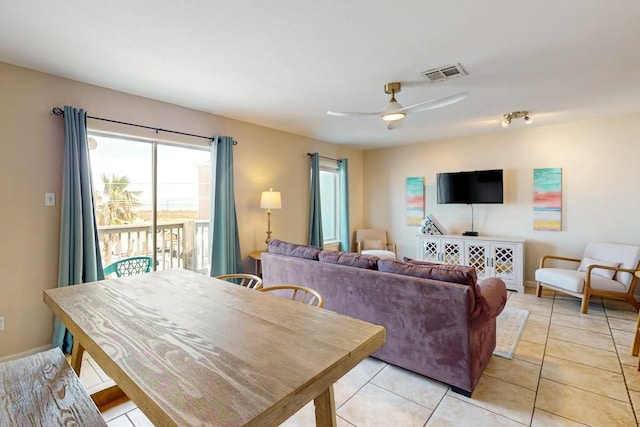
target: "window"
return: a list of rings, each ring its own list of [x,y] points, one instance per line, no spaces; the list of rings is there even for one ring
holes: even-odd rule
[[[322,224],[322,228],[324,244],[334,244],[340,242],[340,232],[339,177],[336,162],[323,159],[320,164],[320,189]]]
[[[208,230],[209,226],[209,164],[210,152],[208,147],[197,147],[107,136],[90,132],[89,137],[96,211],[102,259],[104,267],[120,259],[136,256],[152,256],[157,269],[183,268],[203,272],[207,271],[209,264]]]

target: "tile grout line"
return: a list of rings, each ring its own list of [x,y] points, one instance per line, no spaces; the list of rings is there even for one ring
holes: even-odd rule
[[[531,426],[533,422],[533,417],[536,410],[536,406],[538,398],[544,365],[548,343],[551,324],[553,317],[554,310],[556,302],[556,296],[557,294],[554,290],[553,296],[553,300],[551,304],[551,312],[549,318],[549,322],[547,326],[547,330],[546,337],[543,349],[543,355],[540,367],[537,384],[535,392],[536,392],[533,404],[533,407],[530,419],[529,426]]]
[[[457,396],[456,397],[456,393],[448,394],[449,388],[442,398],[438,405],[442,402],[447,395],[458,400],[464,403],[469,404],[481,410],[483,410],[521,425],[528,425],[526,424],[522,424],[521,422],[502,413],[496,412],[490,409],[475,404],[472,398],[468,398],[469,400],[462,399]],[[505,383],[520,387],[527,390],[532,390],[527,388],[520,385],[511,383],[502,379],[489,375],[483,372],[482,376],[486,375],[491,378]],[[528,426],[531,426],[533,414],[534,409],[535,411],[535,405],[533,410],[532,409],[531,419]],[[514,295],[516,295],[516,293],[510,294],[505,305],[506,306],[510,298]],[[526,321],[529,322],[529,316]],[[515,358],[515,351],[514,353],[514,360]],[[532,362],[525,361],[525,362],[532,363]],[[533,403],[535,404],[535,399]],[[537,389],[536,394],[537,396]],[[523,359],[517,359],[522,360]]]
[[[357,394],[368,384],[377,376],[387,367],[390,365],[384,361],[385,365],[381,368],[370,378],[360,387],[352,394],[341,404],[340,405],[335,407],[336,415],[337,417],[337,411],[345,405]],[[345,419],[349,424],[354,425],[354,427],[358,427],[346,419]],[[376,385],[374,384],[372,383],[372,385]]]
[[[628,399],[626,402],[622,400],[598,393],[579,387],[562,383],[554,379],[544,378],[548,381],[567,386],[616,401],[623,403],[628,403],[631,408],[637,426],[638,422],[634,409],[633,411],[633,404],[630,395],[625,373],[624,374],[623,364],[620,358],[620,354],[614,340],[611,326],[609,322],[609,316],[607,313],[605,302],[603,298],[600,298],[600,303],[602,307],[609,334],[612,340],[616,356],[627,394]],[[589,365],[571,360],[558,357],[560,359],[569,361],[574,363],[609,372],[614,372],[607,369],[605,369]],[[562,341],[574,344],[601,350],[601,349],[584,344],[574,343],[570,341],[566,341],[562,340]],[[576,422],[578,421],[553,413],[553,415]],[[555,308],[556,299],[554,296],[554,310]],[[545,348],[545,359],[546,357],[546,346]],[[536,401],[538,396],[536,392]],[[547,337],[547,343],[549,338]]]
[[[617,345],[616,345],[611,326],[609,322],[609,316],[607,312],[606,305],[605,308],[605,315],[607,319],[607,325],[609,326],[609,330],[614,344],[614,348],[616,352],[616,356],[618,360],[622,374],[623,379],[627,396],[630,406],[632,410],[633,416],[636,422],[636,425],[638,425],[638,419],[634,405],[633,400],[630,393],[629,384],[627,380],[627,375],[624,368]]]

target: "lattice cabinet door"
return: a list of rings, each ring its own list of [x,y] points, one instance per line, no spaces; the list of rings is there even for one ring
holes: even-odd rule
[[[478,281],[491,277],[496,277],[503,280],[508,289],[520,292],[524,291],[523,273],[524,267],[524,241],[519,239],[499,238],[482,238],[447,235],[424,235],[420,234],[417,241],[417,258],[425,261],[450,265],[466,265],[472,267],[476,270]]]
[[[423,239],[421,242],[421,251],[420,249],[421,256],[421,260],[429,262],[438,263],[440,262],[440,239]]]
[[[440,260],[441,263],[449,265],[462,265],[464,262],[464,254],[463,250],[464,244],[461,240],[442,240],[442,246]]]
[[[490,244],[485,242],[467,242],[465,245],[465,265],[475,268],[478,280],[481,280],[487,277],[490,277]]]
[[[506,282],[504,283],[512,283],[516,281],[516,267],[518,262],[516,258],[517,246],[512,244],[498,243],[494,243],[492,246],[492,252],[491,256],[492,260],[491,265],[493,272],[493,276],[500,278]]]

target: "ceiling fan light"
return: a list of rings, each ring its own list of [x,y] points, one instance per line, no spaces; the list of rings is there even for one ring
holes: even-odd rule
[[[504,128],[510,127],[509,126],[511,122],[511,118],[509,114],[504,114],[501,122],[501,126]]]
[[[405,118],[406,114],[401,112],[396,112],[394,113],[389,113],[383,114],[382,119],[382,120],[390,122],[397,121],[402,119]]]
[[[398,103],[394,100],[388,103],[388,105],[381,115],[382,120],[390,122],[400,120],[402,119],[407,115],[401,111],[403,107]]]

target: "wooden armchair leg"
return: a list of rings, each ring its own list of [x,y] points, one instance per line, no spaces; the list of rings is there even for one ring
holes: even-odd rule
[[[634,339],[632,349],[632,355],[637,357],[640,351],[640,314],[639,314],[636,321]],[[639,358],[639,362],[640,364],[640,359]]]
[[[541,297],[542,291],[542,284],[539,282],[537,282],[536,292],[536,296],[539,297]]]
[[[584,294],[582,298],[581,311],[582,314],[587,314],[588,312],[590,298],[590,294]]]

